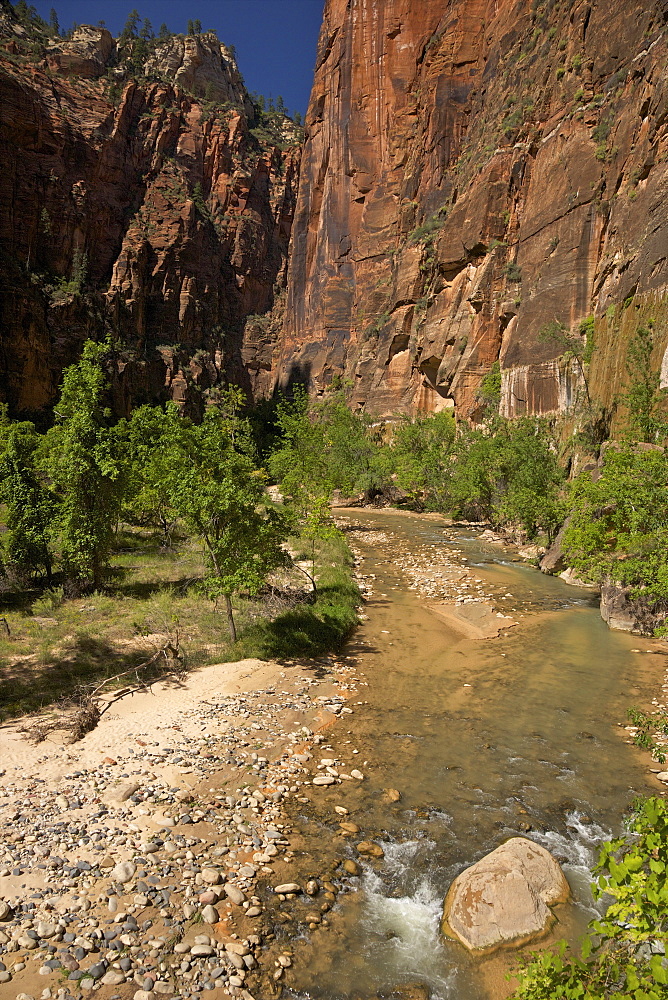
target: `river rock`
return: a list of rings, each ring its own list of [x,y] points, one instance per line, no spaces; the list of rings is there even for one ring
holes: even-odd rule
[[[210,924],[214,924],[218,922],[219,918],[218,912],[214,906],[210,904],[204,906],[201,912],[204,922]]]
[[[301,893],[301,888],[298,883],[291,882],[276,886],[273,891],[278,894]]]
[[[0,899],[0,920],[2,921],[9,920],[12,915],[12,908],[9,903],[4,900]]]
[[[447,936],[455,938],[471,950],[491,949],[508,943],[519,944],[544,934],[554,919],[549,906],[568,898],[570,890],[560,866],[546,850],[532,841],[517,837],[510,840],[460,874],[452,883],[445,899],[442,929]]]
[[[125,861],[117,864],[111,872],[110,876],[113,881],[124,884],[132,880],[136,871],[135,865],[129,861]]]
[[[373,842],[369,842],[363,841],[357,844],[357,849],[358,853],[368,856],[378,858],[383,858],[385,854],[381,846]]]
[[[245,895],[238,887],[231,883],[226,883],[223,888],[226,895],[235,905],[242,905],[246,898]]]

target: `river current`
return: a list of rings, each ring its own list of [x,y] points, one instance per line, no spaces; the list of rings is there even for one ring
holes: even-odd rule
[[[346,513],[350,521],[387,534],[387,545],[355,543],[364,557],[363,572],[374,579],[373,592],[364,609],[367,616],[345,651],[368,686],[361,688],[346,736],[370,767],[364,793],[352,820],[384,847],[384,860],[366,864],[348,892],[341,894],[327,939],[300,941],[296,996],[303,1000],[348,1000],[389,995],[398,987],[426,989],[433,1000],[473,1000],[503,996],[513,987],[504,979],[513,953],[472,960],[460,945],[444,940],[439,930],[443,899],[454,876],[512,835],[529,836],[548,848],[563,864],[575,901],[559,909],[558,935],[576,939],[593,913],[588,881],[600,841],[621,831],[623,813],[635,796],[653,791],[642,756],[629,744],[621,727],[630,704],[649,702],[664,658],[638,655],[638,637],[609,631],[600,617],[595,597],[508,558],[500,546],[483,543],[465,528],[452,532],[441,519],[366,510]],[[440,617],[409,587],[401,566],[407,555],[426,546],[457,550],[494,598],[495,607],[519,623],[492,639],[467,639]],[[306,837],[325,836],[316,815],[301,818]],[[400,802],[388,802],[386,788],[400,789]]]

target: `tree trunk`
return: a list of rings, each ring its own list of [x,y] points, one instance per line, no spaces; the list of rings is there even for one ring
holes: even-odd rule
[[[237,642],[237,637],[236,628],[234,620],[231,599],[229,595],[225,594],[224,596],[229,630],[233,642]]]

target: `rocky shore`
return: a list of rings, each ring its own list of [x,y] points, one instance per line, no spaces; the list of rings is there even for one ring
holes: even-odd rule
[[[302,922],[324,928],[339,887],[326,878],[302,880],[286,805],[292,798],[303,802],[329,785],[363,783],[354,748],[332,756],[324,734],[337,718],[353,712],[346,702],[355,689],[352,666],[332,656],[315,662],[278,664],[252,661],[203,668],[178,685],[162,682],[145,691],[117,695],[95,730],[74,746],[50,740],[33,747],[15,725],[3,727],[0,744],[0,996],[67,1000],[97,993],[102,998],[210,997],[272,995],[292,962],[289,936],[275,931],[293,918],[286,910],[303,909]]]

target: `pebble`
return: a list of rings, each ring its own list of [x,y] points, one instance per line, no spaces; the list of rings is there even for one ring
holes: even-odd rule
[[[114,882],[115,881],[124,884],[132,880],[136,872],[136,867],[131,861],[124,861],[126,862],[121,862],[114,867],[110,876]]]
[[[207,884],[212,885],[216,885],[220,884],[222,880],[221,873],[217,870],[209,868],[202,869],[201,876],[202,880]]]
[[[223,888],[226,895],[235,905],[242,905],[246,898],[245,894],[236,886],[231,883],[226,883]]]
[[[210,924],[214,924],[218,922],[219,918],[218,912],[213,905],[208,904],[201,910],[203,922]]]
[[[290,882],[279,885],[274,888],[274,892],[278,894],[301,893],[301,888],[299,884],[294,882]]]

